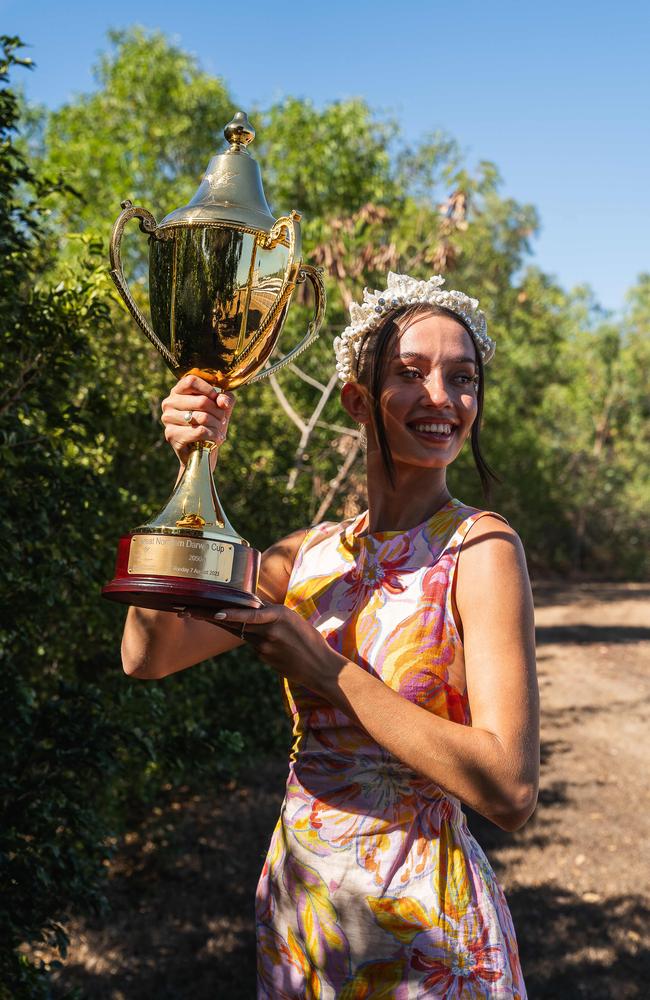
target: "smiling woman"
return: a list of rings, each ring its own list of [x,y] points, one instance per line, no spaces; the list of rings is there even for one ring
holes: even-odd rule
[[[465,405],[461,410],[468,415],[473,455],[485,494],[489,496],[490,481],[495,477],[482,455],[480,447],[480,433],[484,396],[483,356],[473,342],[471,330],[463,317],[442,306],[429,303],[420,303],[398,308],[387,316],[378,328],[365,333],[360,348],[356,371],[357,379],[369,390],[375,431],[389,478],[393,478],[393,457],[387,438],[381,403],[382,389],[388,375],[397,375],[397,380],[430,378],[432,360],[426,350],[418,352],[418,342],[425,340],[428,347],[432,341],[423,327],[426,318],[440,317],[438,328],[445,332],[448,354],[445,360],[445,375],[452,397],[458,397],[461,385],[475,390],[465,394],[467,401],[475,404],[470,415]],[[460,435],[459,426],[455,425],[442,433],[455,434],[459,447],[453,457],[457,455],[467,434]]]
[[[260,586],[263,608],[187,613],[183,617],[131,607],[122,644],[125,672],[143,678],[160,678],[248,641],[282,678],[295,735],[285,799],[257,889],[258,998],[352,999],[362,997],[525,998],[526,992],[508,906],[488,861],[466,825],[463,803],[508,831],[521,827],[535,808],[539,765],[538,691],[535,670],[532,603],[523,552],[517,536],[498,514],[468,507],[448,494],[446,471],[470,436],[478,470],[485,483],[491,474],[479,451],[479,426],[483,395],[483,364],[495,351],[477,302],[458,292],[443,291],[440,276],[423,281],[390,274],[386,292],[368,293],[351,310],[351,324],[335,342],[344,408],[367,432],[368,511],[343,523],[325,522],[286,537],[264,553]],[[196,429],[183,421],[184,411],[202,409],[214,442],[223,441],[233,401],[196,377],[185,377],[162,404],[166,435],[182,462]]]

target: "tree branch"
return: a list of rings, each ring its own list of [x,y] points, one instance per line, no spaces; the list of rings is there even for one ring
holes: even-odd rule
[[[306,425],[302,419],[292,407],[279,384],[275,375],[269,375],[269,382],[282,408],[287,415],[298,428],[304,437],[307,428]]]
[[[341,425],[328,423],[319,420],[315,422],[317,426],[331,431],[340,434],[348,435],[354,439],[361,437],[361,433],[356,429]]]
[[[291,363],[286,367],[295,374],[302,380],[322,392],[325,391],[325,385],[301,370],[297,365]]]
[[[304,453],[316,425],[338,379],[337,371],[334,371],[322,392],[321,396],[308,421],[303,427],[300,440],[294,455],[294,464],[289,476],[286,488],[287,492],[293,490],[298,476],[304,465]]]
[[[358,455],[361,448],[361,438],[359,434],[357,439],[350,449],[346,458],[343,464],[340,468],[335,478],[330,482],[328,490],[316,513],[312,523],[315,524],[322,520],[324,516],[343,484]]]

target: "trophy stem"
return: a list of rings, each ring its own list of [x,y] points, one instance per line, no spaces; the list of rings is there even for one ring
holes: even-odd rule
[[[226,516],[216,490],[210,462],[210,455],[215,446],[212,441],[194,445],[182,476],[167,503],[158,514],[144,525],[136,529],[138,533],[143,532],[180,534],[194,531],[206,537],[244,544],[248,544],[234,529]]]
[[[256,594],[261,555],[235,532],[225,515],[216,491],[210,465],[210,455],[215,445],[206,442],[194,445],[183,474],[167,504],[153,519],[120,539],[114,579],[102,589],[103,596],[113,601],[166,611],[178,611],[190,607],[217,609],[231,606],[260,607],[262,603]]]

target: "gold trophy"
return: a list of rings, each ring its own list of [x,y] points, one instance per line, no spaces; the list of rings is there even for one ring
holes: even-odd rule
[[[188,205],[169,213],[158,226],[150,212],[126,200],[114,225],[110,245],[111,275],[131,314],[177,378],[193,372],[220,389],[229,390],[265,378],[296,358],[318,335],[324,312],[326,297],[320,270],[301,261],[300,215],[296,212],[275,220],[265,199],[259,167],[246,148],[256,135],[245,114],[239,111],[223,131],[230,148],[212,158],[197,192]],[[103,596],[117,602],[170,611],[187,607],[260,606],[256,593],[260,556],[231,526],[218,499],[210,466],[211,443],[196,443],[182,477],[165,507],[153,519],[120,539],[114,579],[102,589]],[[149,294],[151,325],[135,303],[124,276],[119,252],[124,225],[135,217],[149,240]],[[296,283],[311,281],[315,295],[314,317],[303,340],[287,355],[272,365],[268,360],[280,336]]]

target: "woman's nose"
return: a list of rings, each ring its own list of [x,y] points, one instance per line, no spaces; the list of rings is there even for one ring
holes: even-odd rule
[[[449,404],[450,400],[450,396],[448,390],[443,374],[437,371],[433,371],[423,383],[425,391],[431,403],[438,407]]]

